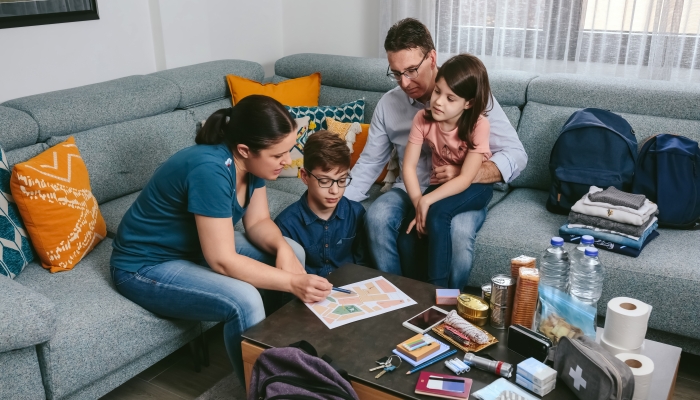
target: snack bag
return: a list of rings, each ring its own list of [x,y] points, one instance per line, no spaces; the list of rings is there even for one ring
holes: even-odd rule
[[[539,308],[535,323],[535,329],[549,338],[556,347],[560,337],[567,337],[574,339],[584,335],[594,340],[596,337],[596,329],[595,325],[597,309],[574,298],[568,294],[550,286],[539,286]]]

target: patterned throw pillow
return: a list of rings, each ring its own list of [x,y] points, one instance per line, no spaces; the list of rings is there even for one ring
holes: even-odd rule
[[[23,270],[25,266],[33,260],[34,256],[31,247],[31,245],[17,207],[11,194],[10,186],[11,170],[8,164],[4,150],[0,147],[0,266],[0,274],[14,278]]]
[[[321,129],[327,130],[328,126],[326,121],[326,117],[334,118],[336,121],[348,123],[357,122],[364,123],[364,113],[365,101],[361,99],[356,101],[336,106],[300,107],[293,107],[285,106],[294,118],[300,118],[308,115],[316,125],[315,129],[309,129],[309,135]]]
[[[308,137],[308,133],[310,128],[310,117],[295,118],[297,126],[297,142],[291,150],[291,155],[292,161],[290,165],[286,165],[278,177],[298,177],[300,168],[303,168],[303,152],[304,146]],[[311,123],[314,126],[315,128],[315,124]]]
[[[64,142],[50,148],[32,159],[14,166],[10,182],[13,196],[35,249],[44,268],[49,269],[52,273],[70,270],[106,236],[106,226],[95,198],[91,191],[88,172],[72,136]]]
[[[356,140],[357,135],[361,133],[362,129],[361,124],[357,122],[349,123],[345,123],[337,121],[330,117],[326,117],[326,121],[329,131],[338,135],[344,140],[345,140],[347,144],[351,154],[353,154],[354,150],[354,144]]]

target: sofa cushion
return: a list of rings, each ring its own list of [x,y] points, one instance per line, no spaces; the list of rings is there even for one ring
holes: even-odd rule
[[[638,299],[652,305],[654,309],[649,322],[650,327],[685,336],[700,339],[700,333],[697,329],[697,310],[692,307],[683,307],[678,304],[700,304],[700,291],[696,290],[700,282],[700,271],[690,260],[700,259],[700,247],[688,244],[700,243],[700,231],[688,231],[660,229],[660,236],[646,246],[637,259],[605,251],[600,252],[600,259],[606,270],[602,297],[598,303],[598,314],[605,315],[607,303],[613,297],[625,296]],[[532,189],[516,189],[489,213],[477,237],[474,265],[469,282],[469,286],[477,286],[490,281],[491,276],[500,273],[508,273],[510,259],[523,254],[539,258],[547,246],[550,238],[558,234],[558,228],[566,222],[566,216],[556,215],[548,212],[545,207],[548,192]],[[567,249],[571,250],[574,245],[566,244]]]
[[[521,113],[520,109],[516,106],[502,106],[502,108],[512,126],[517,130],[521,114]]]
[[[108,235],[117,233],[118,227],[123,217],[133,203],[141,192],[140,189],[138,192],[132,193],[107,202],[100,205],[100,208],[107,227]]]
[[[532,101],[529,101],[525,107],[518,129],[518,134],[528,156],[528,164],[526,169],[510,184],[514,187],[524,187],[548,190],[551,184],[551,180],[548,167],[551,150],[559,135],[561,128],[576,108],[546,105]],[[678,119],[626,113],[618,113],[628,121],[634,130],[640,146],[646,138],[658,133],[672,133],[685,136],[700,142],[700,121],[696,120]],[[617,112],[614,108],[610,111]]]
[[[384,92],[374,92],[350,89],[337,88],[330,86],[322,85],[319,100],[319,105],[324,106],[335,106],[351,102],[361,98],[365,101],[364,122],[370,123],[375,109],[379,100],[384,94]]]
[[[104,202],[141,190],[151,177],[156,168],[179,150],[194,144],[195,130],[195,123],[189,112],[182,110],[147,118],[97,128],[73,135],[90,174],[93,193],[100,204]],[[53,137],[47,143],[51,145],[66,139],[61,137]]]
[[[205,120],[215,112],[220,109],[226,108],[230,108],[232,105],[231,98],[227,97],[222,99],[192,107],[187,108],[196,123],[200,123]]]
[[[6,399],[40,400],[46,398],[45,392],[42,382],[41,372],[37,357],[36,348],[32,346],[22,349],[0,353],[0,366],[2,366],[2,370],[0,374],[0,399]]]
[[[6,153],[8,165],[12,167],[16,164],[26,161],[40,154],[44,151],[50,147],[44,143],[38,143],[33,145],[28,146],[9,151]]]
[[[0,106],[0,133],[0,143],[5,151],[8,151],[26,146],[32,145],[37,141],[39,132],[37,124],[29,114],[12,108],[4,107]]]
[[[307,76],[291,79],[278,83],[267,83],[263,84],[258,81],[249,79],[232,74],[226,76],[233,103],[236,104],[249,95],[262,95],[271,97],[284,105],[293,106],[318,106],[318,99],[320,92],[321,74],[317,72]]]
[[[521,71],[499,70],[489,70],[489,82],[493,95],[502,106],[510,106],[523,107],[528,100],[527,95],[529,83],[538,75],[533,73]]]
[[[687,82],[675,82],[641,79],[636,80],[599,76],[594,77],[575,74],[547,74],[533,79],[528,88],[528,103],[532,101],[545,104],[579,108],[594,107],[621,113],[631,113],[671,118],[700,120],[700,84]]]
[[[54,304],[45,296],[5,276],[0,276],[0,353],[8,351],[36,345],[49,340],[56,330],[56,312]],[[44,274],[49,275],[42,270]]]
[[[229,59],[213,61],[194,65],[170,69],[150,74],[149,76],[164,79],[173,83],[179,88],[180,96],[177,108],[186,108],[224,98],[230,95],[226,81],[225,76],[231,74],[259,81],[263,80],[264,74],[263,66],[255,62]]]
[[[63,398],[91,383],[104,377],[144,355],[161,346],[167,346],[186,332],[199,327],[199,322],[163,319],[147,311],[119,294],[112,284],[109,271],[109,260],[112,249],[112,241],[107,238],[70,272],[58,274],[48,274],[37,263],[30,264],[18,278],[18,282],[48,298],[56,305],[57,319],[57,329],[50,341],[39,347],[39,360],[42,365],[47,393],[50,398]]]
[[[173,82],[148,76],[131,76],[96,84],[15,99],[3,103],[4,106],[27,112],[38,123],[39,131],[38,141],[46,141],[49,137],[67,135],[98,127],[155,115],[174,110],[180,100],[180,90]]]

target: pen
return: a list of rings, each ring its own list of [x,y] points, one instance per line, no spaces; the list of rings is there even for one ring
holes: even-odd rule
[[[449,351],[428,361],[422,364],[418,365],[406,373],[407,375],[418,371],[419,370],[431,365],[452,355],[458,352],[457,351],[456,349],[453,349]]]
[[[332,290],[348,294],[356,294],[356,293],[350,290],[345,289],[336,287],[332,287]]]

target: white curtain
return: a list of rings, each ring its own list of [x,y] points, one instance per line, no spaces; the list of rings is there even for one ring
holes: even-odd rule
[[[379,31],[379,57],[383,58],[387,56],[384,47],[384,41],[389,28],[395,23],[404,18],[413,18],[417,19],[426,25],[435,41],[436,29],[436,18],[437,0],[380,0]]]
[[[667,80],[700,81],[700,0],[476,0],[388,1],[382,0],[381,29],[406,16],[414,16],[431,27],[441,62],[454,54],[466,52],[476,54],[491,68],[527,70],[537,72],[563,72]],[[401,3],[405,9],[421,4],[422,9],[429,10],[427,3],[433,3],[434,15],[426,13],[413,15],[389,14],[398,7],[388,7],[387,3]]]

